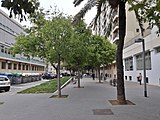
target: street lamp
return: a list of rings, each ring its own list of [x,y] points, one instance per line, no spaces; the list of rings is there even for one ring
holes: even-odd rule
[[[135,40],[135,43],[139,43],[142,42],[143,54],[143,67],[144,77],[143,75],[144,83],[144,97],[147,97],[147,92],[146,79],[146,70],[145,57],[145,43],[143,38],[139,38]]]

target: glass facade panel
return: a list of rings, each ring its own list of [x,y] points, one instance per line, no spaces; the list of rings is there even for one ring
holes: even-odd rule
[[[8,69],[12,69],[12,63],[8,63]]]
[[[137,70],[143,70],[143,58],[142,53],[136,56],[136,66]],[[151,70],[151,58],[150,51],[149,51],[145,53],[145,58],[146,70]]]
[[[130,58],[126,58],[125,61],[125,71],[132,71],[133,69],[133,57],[128,57]]]
[[[2,69],[6,69],[6,62],[2,62],[2,66],[1,67]]]

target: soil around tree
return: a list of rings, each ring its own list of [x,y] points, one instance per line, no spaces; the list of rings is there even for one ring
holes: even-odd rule
[[[136,105],[136,104],[128,100],[126,100],[126,104],[119,103],[117,100],[107,100],[113,105]]]
[[[84,88],[84,86],[76,87],[78,86],[74,87],[75,88]]]
[[[67,95],[61,95],[60,97],[57,95],[53,95],[49,98],[67,98],[69,96]]]

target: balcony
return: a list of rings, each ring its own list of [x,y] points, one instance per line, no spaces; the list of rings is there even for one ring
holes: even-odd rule
[[[119,22],[114,22],[113,25],[113,31],[115,28],[116,27],[120,28],[119,27]]]
[[[112,42],[116,44],[119,39],[119,36],[118,36],[114,37],[114,38]]]
[[[119,26],[115,26],[112,31],[112,33],[114,33],[118,31],[119,30]]]
[[[0,52],[0,59],[3,59],[13,61],[25,63],[32,64],[45,66],[45,63],[42,61],[40,61],[32,59],[28,59],[20,57],[13,57],[13,55]]]
[[[113,21],[113,22],[119,18],[118,14],[114,16]]]

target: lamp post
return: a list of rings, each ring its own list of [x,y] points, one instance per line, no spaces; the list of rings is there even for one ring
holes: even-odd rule
[[[146,78],[146,70],[145,57],[145,43],[143,38],[139,38],[135,40],[135,43],[139,43],[142,42],[143,54],[143,70],[144,76],[143,74],[144,84],[144,97],[147,97],[147,91]]]

